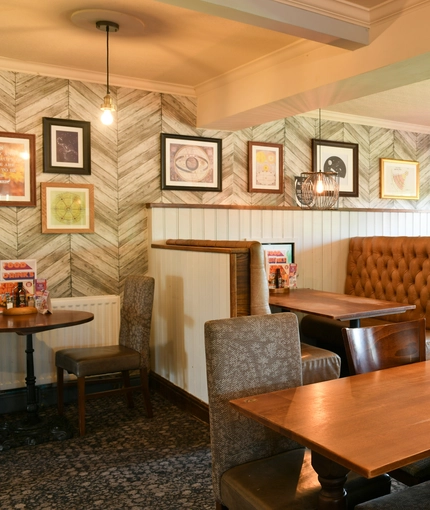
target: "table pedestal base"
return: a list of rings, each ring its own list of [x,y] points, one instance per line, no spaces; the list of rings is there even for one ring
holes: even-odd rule
[[[60,441],[68,439],[73,436],[73,429],[64,417],[53,417],[51,418],[33,420],[23,419],[22,421],[0,424],[0,452],[22,446],[27,446],[40,444],[51,441]]]
[[[347,475],[350,470],[340,465],[313,451],[312,452],[312,465],[318,476],[322,488],[319,494],[318,506],[318,510],[347,510],[347,495],[344,486],[347,479]]]

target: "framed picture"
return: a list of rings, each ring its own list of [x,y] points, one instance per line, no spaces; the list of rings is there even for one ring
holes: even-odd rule
[[[359,191],[358,150],[358,144],[314,139],[312,141],[312,167],[314,172],[319,171],[332,171],[339,175],[339,197],[359,197]]]
[[[46,173],[58,173],[87,175],[91,175],[90,122],[44,117],[43,120],[43,171]]]
[[[0,206],[36,206],[36,180],[35,157],[35,135],[28,134],[0,132]]]
[[[94,233],[94,185],[90,184],[41,183],[41,190],[42,220],[42,233]]]
[[[249,169],[248,192],[277,193],[283,193],[283,145],[279,144],[252,142],[248,142],[248,162]]]
[[[419,163],[415,161],[407,161],[384,158],[380,158],[381,190],[381,198],[408,199],[419,199]]]
[[[168,134],[161,134],[161,189],[166,190],[213,191],[221,191],[222,187],[221,167],[222,161],[222,140],[218,139]]]

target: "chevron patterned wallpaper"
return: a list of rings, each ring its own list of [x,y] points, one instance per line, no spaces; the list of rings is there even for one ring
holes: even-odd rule
[[[305,117],[289,118],[233,133],[195,129],[196,100],[189,98],[122,88],[113,88],[111,92],[118,108],[117,121],[108,128],[99,122],[100,107],[105,91],[102,85],[4,71],[0,71],[0,131],[36,134],[37,207],[0,207],[0,259],[35,258],[38,263],[38,277],[47,278],[52,297],[64,297],[121,293],[124,279],[128,274],[147,272],[148,233],[146,203],[162,202],[167,203],[284,206],[294,206],[293,176],[311,169],[311,139],[318,136],[318,121]],[[322,123],[322,139],[359,143],[360,197],[341,199],[340,207],[403,209],[430,209],[430,135],[326,121]],[[160,132],[223,138],[223,190],[218,192],[160,191]],[[95,187],[95,234],[41,234],[40,183],[48,181],[63,183],[92,183]],[[42,117],[66,118],[91,122],[92,173],[86,176],[43,173],[42,156],[43,147]],[[249,140],[284,144],[284,194],[248,193],[247,144]],[[420,201],[379,199],[379,157],[416,160],[420,163]]]

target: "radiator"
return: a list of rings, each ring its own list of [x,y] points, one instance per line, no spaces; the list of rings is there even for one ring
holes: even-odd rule
[[[88,311],[94,314],[94,320],[88,323],[75,326],[51,330],[33,335],[34,359],[34,366],[37,386],[56,382],[55,352],[60,349],[68,347],[80,347],[110,345],[117,343],[118,339],[120,319],[120,297],[115,295],[66,298],[56,298],[52,299],[53,314],[56,309]],[[2,333],[0,337],[0,391],[24,387],[26,374],[26,337],[17,335],[13,333],[8,334]],[[67,372],[64,379],[67,380]]]

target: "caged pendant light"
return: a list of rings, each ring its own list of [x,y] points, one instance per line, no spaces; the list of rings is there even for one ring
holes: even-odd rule
[[[109,21],[97,21],[96,24],[97,29],[101,30],[106,32],[106,42],[107,52],[106,50],[107,59],[106,74],[107,72],[106,84],[107,92],[102,105],[101,104],[101,109],[103,112],[101,118],[102,123],[106,125],[110,125],[113,121],[113,117],[112,113],[116,110],[112,99],[110,95],[109,82],[109,32],[115,33],[119,30],[119,26],[117,23]]]
[[[321,153],[320,151],[319,164],[319,170],[316,172],[305,172],[301,174],[303,180],[302,189],[302,197],[301,202],[303,206],[312,209],[330,209],[337,206],[339,195],[339,177],[337,173],[333,172],[323,172],[321,169]],[[321,141],[321,110],[319,110],[319,138]]]

